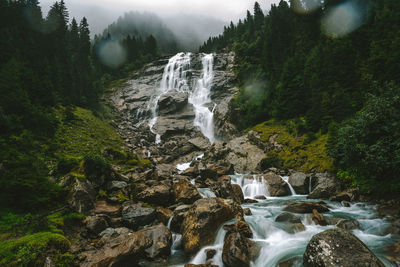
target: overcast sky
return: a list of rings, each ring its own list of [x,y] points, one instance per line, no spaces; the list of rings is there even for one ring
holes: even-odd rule
[[[191,14],[200,14],[215,17],[224,21],[228,22],[232,20],[235,21],[245,16],[247,10],[253,11],[254,0],[64,0],[70,12],[70,17],[75,17],[79,20],[84,16],[88,17],[89,24],[92,28],[92,31],[99,32],[125,12],[133,10],[136,11],[151,11],[161,15],[169,15],[182,13]],[[278,3],[280,0],[258,0],[263,10],[269,10],[271,3]],[[56,0],[40,0],[44,14],[47,14],[48,9]]]

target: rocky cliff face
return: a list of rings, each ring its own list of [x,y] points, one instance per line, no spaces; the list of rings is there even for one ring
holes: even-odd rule
[[[188,161],[208,150],[211,145],[210,141],[202,134],[199,127],[195,126],[194,122],[196,114],[190,98],[200,79],[204,76],[202,60],[203,54],[190,54],[190,64],[182,67],[183,72],[175,76],[185,75],[186,89],[179,90],[172,89],[160,94],[160,87],[170,62],[167,58],[162,58],[145,66],[142,70],[134,74],[126,84],[112,95],[111,99],[119,115],[119,120],[115,122],[128,145],[146,157],[151,155],[153,159],[168,163],[178,163]],[[238,90],[234,85],[234,76],[233,71],[234,53],[213,55],[213,74],[209,96],[211,102],[205,105],[214,115],[213,121],[216,140],[223,140],[236,133],[235,127],[227,122],[228,104]],[[149,125],[153,117],[152,105],[157,101],[156,120],[151,130]],[[161,143],[156,144],[157,133],[161,139]],[[175,64],[177,70],[179,65]]]

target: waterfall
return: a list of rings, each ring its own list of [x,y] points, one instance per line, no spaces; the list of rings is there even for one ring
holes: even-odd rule
[[[190,88],[189,78],[187,74],[190,70],[191,60],[192,54],[182,52],[170,58],[167,65],[165,66],[161,82],[154,95],[148,104],[147,109],[152,114],[148,124],[150,131],[156,135],[156,144],[161,143],[161,138],[159,134],[154,131],[153,127],[157,123],[158,115],[158,103],[162,95],[163,95],[173,90],[177,92],[187,92],[189,95],[188,101],[193,107],[195,114],[194,125],[199,128],[203,135],[212,143],[215,141],[214,130],[213,113],[216,105],[211,101],[210,92],[214,76],[213,66],[214,62],[214,54],[202,54],[202,71],[200,77],[196,82],[193,89]]]
[[[186,75],[189,69],[190,65],[191,57],[191,53],[178,53],[178,54],[169,59],[168,63],[164,69],[164,71],[160,85],[149,103],[148,108],[151,112],[151,119],[148,125],[152,133],[156,134],[156,142],[157,144],[161,142],[161,138],[159,134],[158,134],[152,129],[156,123],[158,118],[157,116],[158,102],[161,96],[172,90],[175,90],[179,92],[185,92],[189,91],[188,80]]]
[[[295,191],[289,182],[289,176],[281,176],[281,177],[287,184],[289,188],[292,195],[296,195],[296,192]]]
[[[204,54],[202,59],[202,63],[203,67],[201,78],[197,82],[194,90],[190,93],[189,98],[189,103],[193,105],[195,113],[194,125],[200,128],[203,135],[212,143],[215,141],[214,132],[213,112],[215,108],[215,104],[213,104],[210,98],[210,92],[214,75],[213,67],[214,59],[213,54]],[[210,111],[210,105],[212,105],[212,109]]]
[[[310,175],[309,182],[309,193],[313,192],[312,191],[312,178]]]
[[[265,180],[263,176],[261,176],[257,177],[257,175],[253,175],[251,180],[243,175],[239,174],[235,175],[231,176],[232,180],[232,184],[238,184],[242,189],[245,198],[253,198],[257,196],[269,196],[268,185]]]

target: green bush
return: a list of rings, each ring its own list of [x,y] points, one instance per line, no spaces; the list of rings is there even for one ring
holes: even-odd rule
[[[328,144],[328,152],[335,160],[336,167],[347,177],[352,177],[355,184],[359,185],[363,191],[373,193],[396,192],[400,192],[400,87],[390,84],[381,88],[381,95],[369,95],[365,105],[363,109],[350,119],[337,126],[330,129],[330,136]]]
[[[87,154],[83,157],[82,168],[83,166],[83,171],[87,179],[92,180],[97,178],[104,174],[110,172],[111,168],[109,163],[102,157],[98,155],[94,154]]]

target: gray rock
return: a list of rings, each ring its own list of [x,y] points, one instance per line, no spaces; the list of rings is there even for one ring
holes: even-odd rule
[[[292,174],[291,174],[289,178],[289,182],[297,194],[308,194],[309,192],[309,180],[310,180],[304,173],[300,172],[296,172]]]
[[[74,183],[67,197],[67,201],[72,209],[79,213],[85,213],[87,216],[94,207],[94,202],[96,198],[96,192],[93,187],[88,181],[75,178]]]
[[[312,192],[308,195],[308,198],[315,199],[328,199],[333,196],[340,192],[340,184],[336,177],[328,173],[318,173],[314,176],[316,176],[316,185]]]
[[[271,196],[286,196],[291,194],[290,191],[288,184],[278,175],[274,174],[276,173],[269,172],[269,173],[261,175],[265,179],[268,184],[269,185],[268,190]]]
[[[151,227],[147,227],[139,231],[150,238],[153,242],[152,241],[152,246],[146,249],[146,257],[152,260],[161,259],[159,258],[165,259],[170,256],[172,239],[172,235],[169,229],[161,223]]]
[[[122,181],[112,181],[108,183],[107,188],[107,189],[111,191],[115,191],[123,189],[129,185],[126,182]]]
[[[86,228],[88,229],[90,233],[95,235],[96,236],[100,234],[102,232],[109,227],[110,223],[109,224],[110,220],[106,215],[97,215],[93,216],[90,216],[86,217],[84,223],[86,224]]]
[[[138,227],[147,225],[154,221],[156,218],[156,210],[152,208],[144,207],[142,203],[138,203],[136,204],[131,201],[126,201],[128,202],[123,203],[122,210],[122,219],[126,226],[131,229],[136,230]]]
[[[183,92],[170,91],[169,93],[163,94],[160,98],[158,102],[158,111],[160,115],[165,115],[178,112],[185,108],[187,106],[188,102],[188,94]]]
[[[335,229],[330,229],[313,236],[307,247],[303,257],[303,265],[306,267],[334,267],[338,266],[349,267],[359,266],[382,267],[386,266],[368,249],[366,245],[355,236],[346,230],[337,228]]]

